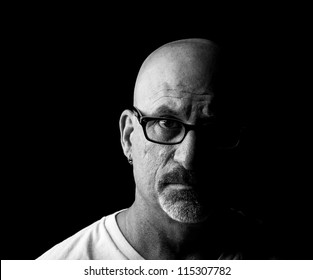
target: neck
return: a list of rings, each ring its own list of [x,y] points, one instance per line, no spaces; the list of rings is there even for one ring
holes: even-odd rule
[[[210,250],[204,246],[210,235],[207,227],[207,223],[191,224],[178,222],[173,220],[162,211],[157,211],[150,207],[141,207],[135,203],[130,208],[123,212],[118,217],[118,223],[121,230],[125,237],[138,253],[146,259],[186,259],[217,258],[217,252]],[[208,256],[208,251],[212,252],[212,255]]]

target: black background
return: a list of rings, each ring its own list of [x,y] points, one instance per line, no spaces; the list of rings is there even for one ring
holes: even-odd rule
[[[121,112],[132,104],[132,94],[137,73],[142,62],[156,48],[170,41],[185,38],[202,37],[216,41],[225,51],[234,74],[229,82],[229,89],[242,97],[244,115],[248,125],[241,160],[241,175],[246,183],[244,190],[238,191],[237,203],[268,221],[272,229],[273,245],[277,247],[280,259],[312,259],[311,224],[311,213],[309,170],[310,162],[308,137],[311,129],[309,118],[308,60],[307,49],[308,35],[305,15],[292,7],[239,6],[216,8],[202,5],[182,10],[153,7],[134,13],[126,7],[114,10],[108,7],[75,6],[71,7],[12,7],[5,25],[7,32],[4,42],[6,48],[3,100],[4,142],[3,146],[4,161],[2,191],[2,232],[1,259],[34,259],[56,244],[103,216],[131,205],[134,193],[132,171],[120,147],[118,120]]]

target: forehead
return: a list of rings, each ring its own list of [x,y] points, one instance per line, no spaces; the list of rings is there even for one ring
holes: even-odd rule
[[[211,106],[213,98],[213,93],[209,92],[206,92],[202,94],[196,94],[191,92],[183,91],[172,89],[168,89],[159,91],[152,95],[146,96],[147,98],[140,105],[141,110],[147,115],[166,115],[170,116],[172,115],[177,116],[183,119],[192,119],[200,117],[210,117],[214,115],[211,109]]]
[[[216,52],[214,47],[210,44],[206,42],[197,42],[191,41],[171,44],[158,50],[148,57],[142,66],[137,77],[134,94],[134,105],[145,112],[151,114],[159,107],[164,105],[178,111],[200,111],[202,112],[209,111],[208,106],[212,100],[212,76],[215,71]]]

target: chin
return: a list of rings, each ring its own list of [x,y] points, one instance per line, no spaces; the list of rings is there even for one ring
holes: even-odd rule
[[[207,218],[207,215],[204,215],[201,210],[196,207],[188,205],[188,203],[183,202],[179,202],[169,206],[165,204],[166,205],[161,205],[163,209],[171,219],[181,223],[185,223],[192,224],[204,222]]]
[[[191,191],[175,191],[177,192],[169,191],[170,192],[165,191],[160,195],[159,199],[160,205],[164,212],[172,219],[178,222],[191,224],[200,223],[204,221],[208,218],[208,214],[206,213],[205,208],[198,200],[196,195]]]

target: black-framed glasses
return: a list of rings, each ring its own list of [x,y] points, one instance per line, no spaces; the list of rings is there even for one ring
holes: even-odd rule
[[[146,139],[152,142],[165,145],[173,145],[181,143],[184,139],[189,131],[193,130],[197,132],[197,137],[203,142],[215,148],[222,149],[231,149],[235,148],[239,145],[241,129],[236,125],[224,122],[219,122],[215,120],[201,125],[195,125],[187,124],[175,118],[145,116],[135,107],[133,107],[133,112],[143,129]]]

